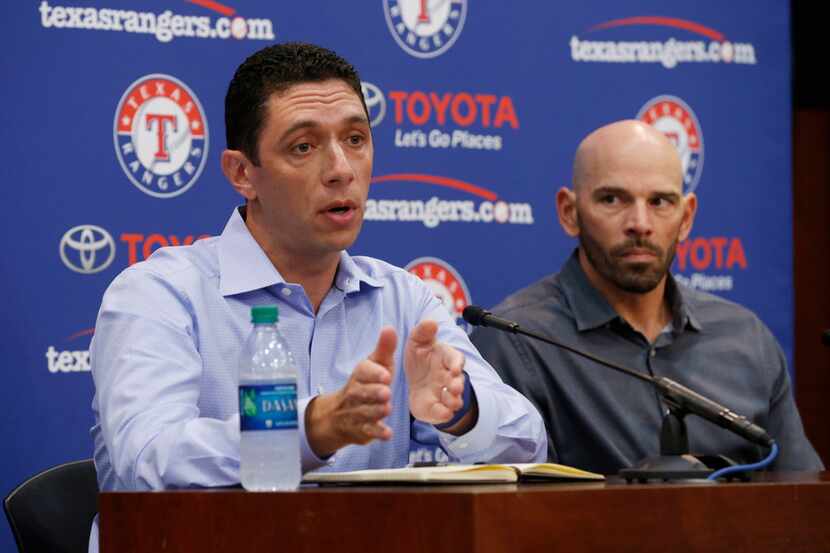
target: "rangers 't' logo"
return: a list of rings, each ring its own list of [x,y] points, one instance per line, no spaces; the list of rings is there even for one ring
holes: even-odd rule
[[[405,270],[418,277],[426,283],[433,292],[435,296],[445,307],[454,321],[469,334],[472,330],[471,326],[463,319],[462,314],[464,308],[471,304],[471,297],[465,282],[457,271],[445,261],[432,257],[422,257],[414,260],[406,265]]]
[[[184,83],[169,75],[153,74],[139,78],[127,88],[117,107],[114,123],[114,138],[116,153],[120,164],[130,181],[139,189],[149,195],[160,198],[170,198],[180,195],[193,186],[201,173],[207,158],[208,132],[205,113],[197,97]]]
[[[661,132],[674,143],[680,156],[684,173],[683,178],[683,194],[694,192],[699,182],[702,171],[704,149],[702,129],[694,112],[682,99],[674,96],[663,95],[650,99],[639,111],[636,118],[652,126]]]
[[[441,55],[451,47],[462,31],[467,11],[467,0],[383,0],[384,11],[388,27],[398,45],[409,54],[418,58],[432,58]]]

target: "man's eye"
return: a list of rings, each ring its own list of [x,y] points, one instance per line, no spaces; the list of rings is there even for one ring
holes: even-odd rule
[[[617,199],[617,197],[611,194],[607,194],[600,197],[600,202],[602,203],[611,205],[615,203]]]
[[[363,136],[359,134],[354,134],[356,135],[350,135],[348,139],[350,144],[355,145],[355,146],[360,145],[365,141]]]
[[[293,147],[293,151],[297,153],[304,154],[310,152],[312,146],[308,143],[300,143],[302,144],[298,144]]]

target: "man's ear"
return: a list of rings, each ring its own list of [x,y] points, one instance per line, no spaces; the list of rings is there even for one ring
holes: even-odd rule
[[[689,193],[684,197],[683,216],[678,240],[682,241],[687,239],[691,231],[693,224],[697,208],[697,199],[695,193]]]
[[[240,151],[227,149],[222,152],[221,159],[221,167],[224,174],[234,189],[241,195],[249,201],[255,199],[257,195],[254,187],[250,180],[249,176],[254,169],[253,165],[244,153]]]
[[[577,237],[579,234],[579,225],[576,207],[576,195],[574,191],[566,187],[562,187],[557,193],[556,198],[556,208],[559,221],[565,232],[572,237]]]

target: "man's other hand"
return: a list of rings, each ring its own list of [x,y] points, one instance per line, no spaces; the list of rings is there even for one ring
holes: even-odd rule
[[[454,413],[463,407],[464,376],[463,371],[465,356],[450,345],[437,341],[438,324],[431,320],[424,320],[409,334],[404,353],[404,367],[409,387],[409,405],[411,413],[416,419],[433,424],[444,423],[452,419]],[[470,410],[460,421],[444,431],[458,435],[468,430],[477,417],[477,409],[472,405]]]
[[[307,438],[311,449],[320,457],[329,456],[342,447],[351,444],[365,444],[375,439],[389,440],[393,432],[382,420],[391,413],[391,385],[394,374],[394,354],[398,337],[392,327],[384,327],[381,331],[375,350],[368,358],[358,363],[346,385],[335,393],[318,395],[308,406],[305,417]]]

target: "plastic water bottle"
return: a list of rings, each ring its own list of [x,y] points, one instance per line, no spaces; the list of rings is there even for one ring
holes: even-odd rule
[[[241,436],[240,453],[240,475],[243,488],[253,491],[292,490],[298,488],[301,478],[297,408],[297,372],[293,357],[277,327],[278,311],[276,306],[258,306],[251,309],[253,329],[242,351],[239,368],[239,403]]]

